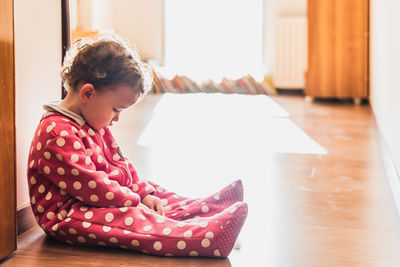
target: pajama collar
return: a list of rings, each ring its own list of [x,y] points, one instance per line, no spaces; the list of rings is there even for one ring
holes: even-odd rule
[[[55,101],[57,102],[52,102],[43,106],[43,108],[47,111],[44,115],[44,117],[50,114],[57,113],[59,113],[72,119],[82,127],[86,122],[86,121],[82,116],[71,111],[60,106],[59,104],[62,103],[59,101]]]

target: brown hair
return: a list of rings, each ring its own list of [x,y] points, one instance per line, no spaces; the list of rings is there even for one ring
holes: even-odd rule
[[[63,83],[66,90],[76,90],[79,84],[84,83],[89,83],[93,85],[96,90],[100,91],[106,86],[112,86],[120,84],[127,84],[135,88],[139,85],[139,90],[142,95],[146,94],[151,88],[153,80],[151,70],[149,66],[141,61],[136,49],[130,47],[128,42],[117,35],[109,37],[101,37],[95,40],[86,38],[75,41],[66,54],[61,74]]]

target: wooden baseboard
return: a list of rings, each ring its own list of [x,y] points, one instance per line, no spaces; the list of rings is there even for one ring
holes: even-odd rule
[[[17,212],[17,223],[18,235],[19,235],[27,231],[33,227],[37,225],[37,223],[31,208],[30,204],[29,203],[20,208]]]
[[[400,177],[398,172],[396,169],[393,159],[389,150],[385,142],[381,133],[379,133],[379,145],[381,152],[382,159],[387,177],[391,188],[396,207],[398,215],[400,216]]]

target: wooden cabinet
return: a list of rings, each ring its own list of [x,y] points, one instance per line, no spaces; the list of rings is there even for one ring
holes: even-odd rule
[[[14,23],[13,18],[13,0],[0,0],[0,55],[1,59],[0,70],[0,138],[0,197],[0,260],[13,252],[16,248],[16,202],[15,179],[15,125],[14,98],[14,46],[13,27]]]
[[[354,98],[357,102],[368,97],[368,42],[369,0],[308,0],[308,8],[307,12],[308,24],[308,69],[306,73],[306,83],[305,96],[313,98]]]

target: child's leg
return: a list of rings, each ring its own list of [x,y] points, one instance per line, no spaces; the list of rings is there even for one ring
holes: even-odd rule
[[[54,225],[51,229],[47,229],[53,237],[71,244],[78,244],[92,246],[109,246],[125,248],[155,255],[176,256],[190,256],[223,257],[228,256],[238,235],[247,215],[247,203],[236,203],[224,211],[212,217],[180,222],[154,213],[147,213],[143,210],[135,207],[123,208],[105,208],[87,207],[78,202],[72,208],[65,219]]]
[[[151,184],[156,188],[156,192],[154,195],[160,198],[166,206],[166,216],[178,220],[184,220],[196,217],[209,217],[225,209],[234,203],[243,201],[243,188],[241,180],[237,180],[216,193],[208,197],[204,198],[192,199],[181,196],[173,192],[171,192],[160,186],[153,183]]]

